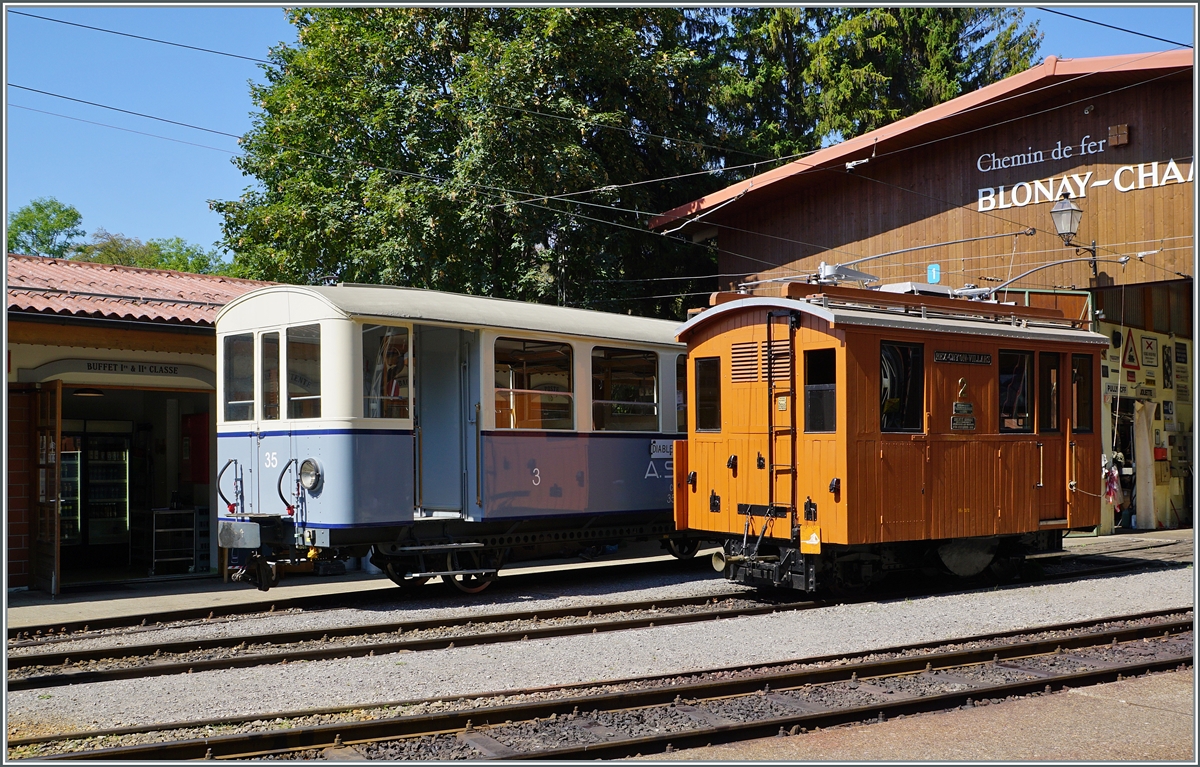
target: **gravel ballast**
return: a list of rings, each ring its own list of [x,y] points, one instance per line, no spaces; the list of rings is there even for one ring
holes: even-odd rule
[[[1192,609],[1195,576],[1191,567],[1165,571],[884,602],[844,605],[812,611],[499,645],[281,665],[16,692],[7,695],[9,736],[207,719],[215,717],[389,701],[591,681],[850,652],[1162,609]],[[639,591],[624,591],[619,601],[646,597]],[[719,581],[696,581],[699,589],[727,585]],[[522,600],[522,606],[534,607],[538,598]]]

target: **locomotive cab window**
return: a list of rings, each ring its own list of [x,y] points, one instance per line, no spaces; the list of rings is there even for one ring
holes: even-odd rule
[[[362,331],[363,367],[363,417],[406,419],[410,417],[410,349],[408,328],[376,325],[364,325]]]
[[[320,333],[320,325],[315,324],[288,328],[286,334],[288,419],[321,418]]]
[[[507,338],[498,338],[495,345],[494,372],[496,429],[520,429],[569,430],[574,428],[574,408],[572,366],[572,349],[570,344]]]
[[[676,431],[680,433],[686,433],[688,428],[687,411],[687,356],[682,354],[677,356],[676,367]]]
[[[1060,354],[1055,352],[1040,352],[1039,357],[1039,422],[1038,429],[1040,433],[1056,433],[1060,431],[1059,417],[1060,407]]]
[[[228,336],[224,340],[224,386],[225,390],[224,417],[225,421],[248,421],[252,419],[254,402],[253,359],[253,335],[248,333]]]
[[[657,353],[615,348],[595,347],[592,352],[593,412],[593,428],[598,431],[658,431],[657,381]]]
[[[280,416],[280,383],[279,379],[280,365],[280,344],[278,332],[262,333],[261,340],[260,381],[262,400],[262,420],[278,420]]]
[[[1093,356],[1088,354],[1074,354],[1072,358],[1072,416],[1071,427],[1072,431],[1082,433],[1091,433],[1093,429]]]
[[[804,432],[836,432],[836,354],[834,349],[811,350],[804,353],[805,401]]]
[[[720,432],[721,428],[721,394],[720,357],[708,357],[695,359],[696,403],[696,431]]]
[[[1025,351],[1009,351],[1001,350],[999,354],[999,415],[1001,432],[1031,432],[1033,428],[1032,408],[1033,396],[1031,389],[1033,360],[1033,353]]]
[[[881,345],[880,374],[880,428],[882,432],[920,432],[924,430],[924,376],[923,345],[882,341]]]

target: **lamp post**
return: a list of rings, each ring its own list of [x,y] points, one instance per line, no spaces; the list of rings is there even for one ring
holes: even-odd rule
[[[1093,240],[1090,247],[1073,242],[1072,238],[1077,234],[1083,211],[1073,203],[1068,194],[1064,193],[1061,198],[1051,209],[1050,214],[1058,235],[1062,238],[1065,246],[1075,247],[1077,253],[1082,251],[1090,253],[1093,278],[1098,278],[1097,257],[1097,250],[1095,241]]]

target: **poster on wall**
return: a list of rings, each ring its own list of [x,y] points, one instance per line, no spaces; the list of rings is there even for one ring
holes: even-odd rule
[[[1190,391],[1189,386],[1185,383],[1178,383],[1175,388],[1175,398],[1177,402],[1186,402],[1190,401]]]
[[[1172,345],[1164,345],[1163,349],[1162,360],[1163,389],[1172,389],[1174,379]]]
[[[1158,342],[1157,338],[1144,336],[1140,338],[1141,358],[1141,363],[1149,367],[1157,367],[1158,363]]]
[[[1175,346],[1175,362],[1185,366],[1188,362],[1187,346],[1178,342]]]

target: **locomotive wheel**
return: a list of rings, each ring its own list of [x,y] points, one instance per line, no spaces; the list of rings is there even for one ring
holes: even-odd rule
[[[685,560],[693,558],[699,549],[699,541],[686,539],[682,540],[668,539],[666,543],[666,547],[669,553],[676,558],[681,560]]]
[[[486,589],[492,581],[476,574],[468,575],[441,575],[442,580],[453,585],[457,589],[468,594],[477,594]],[[450,552],[447,556],[446,570],[479,569],[479,559],[474,553],[462,554],[455,552]]]

